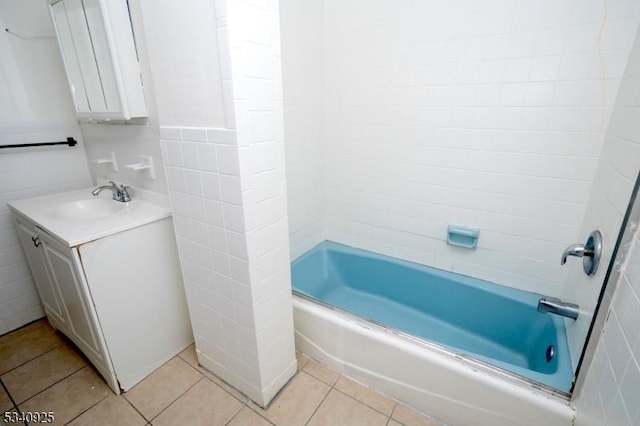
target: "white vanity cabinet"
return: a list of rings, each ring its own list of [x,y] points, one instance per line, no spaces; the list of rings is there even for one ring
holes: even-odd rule
[[[24,213],[38,210],[19,200],[10,204],[17,226],[17,230],[36,284],[46,314],[52,326],[65,334],[88,358],[116,393],[129,389],[153,371],[192,343],[193,338],[179,264],[171,215],[153,213],[157,217],[136,224],[138,218],[128,219],[125,212],[114,222],[114,232],[103,232],[97,239],[95,233],[78,240],[82,227],[93,228],[85,223],[74,226],[76,234],[69,239],[65,238],[64,231],[70,225],[50,220],[45,226]],[[139,206],[130,216],[144,216],[144,208]],[[56,235],[55,230],[60,230],[62,235]],[[122,223],[129,223],[124,230]]]
[[[84,278],[83,268],[79,258],[77,248],[66,247],[34,224],[22,218],[16,220],[21,243],[24,249],[45,311],[52,326],[61,331],[74,342],[79,349],[83,352],[114,390],[119,392],[119,387],[102,336],[90,292]]]

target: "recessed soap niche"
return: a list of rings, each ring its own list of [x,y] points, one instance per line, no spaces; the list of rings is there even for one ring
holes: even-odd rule
[[[449,225],[447,229],[447,243],[451,245],[471,249],[477,248],[479,234],[479,230],[478,228],[462,225]]]

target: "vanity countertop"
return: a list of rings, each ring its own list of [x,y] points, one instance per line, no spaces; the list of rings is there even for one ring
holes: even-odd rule
[[[72,247],[110,235],[166,218],[172,216],[167,197],[161,194],[156,194],[137,191],[130,202],[124,204],[111,199],[111,191],[103,191],[97,198],[91,195],[92,187],[80,190],[53,194],[8,202],[8,205],[13,212],[34,222],[42,229],[55,236],[70,247]],[[85,204],[90,206],[99,202],[99,208],[113,208],[113,212],[106,213],[100,217],[79,218],[65,217],[64,208],[71,208],[80,211]]]

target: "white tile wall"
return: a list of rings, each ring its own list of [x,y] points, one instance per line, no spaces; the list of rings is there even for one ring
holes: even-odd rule
[[[182,2],[164,2],[160,4],[152,0],[137,0],[129,3],[138,49],[143,62],[148,62],[153,74],[153,79],[146,78],[144,64],[143,71],[147,100],[151,91],[155,97],[159,117],[161,125],[209,127],[221,127],[225,125],[225,114],[222,101],[224,93],[219,57],[215,53],[218,49],[218,35],[215,23],[217,13],[212,0],[191,0],[186,8]],[[153,81],[154,87],[149,91],[149,85]],[[139,45],[142,39],[144,46]]]
[[[157,125],[105,124],[83,123],[80,126],[85,142],[87,160],[94,185],[99,180],[112,180],[119,184],[123,183],[132,186],[134,195],[136,188],[167,194],[167,185],[161,147],[159,130]],[[140,163],[144,161],[139,155],[151,156],[154,162],[155,178],[145,171],[137,171],[127,168],[126,165]],[[105,158],[114,151],[118,166],[118,172],[114,171],[111,164],[98,164],[95,160]]]
[[[238,156],[246,241],[248,276],[244,277],[249,287],[252,304],[252,319],[256,335],[257,355],[255,369],[260,381],[252,383],[255,389],[247,393],[259,404],[266,405],[295,372],[295,365],[290,275],[287,209],[287,186],[285,176],[285,155],[283,137],[283,98],[280,44],[279,3],[275,0],[258,2],[246,0],[227,0],[228,30],[233,88],[234,112],[238,141]]]
[[[282,122],[282,90],[280,86],[278,19],[277,2],[255,3],[234,0],[216,2],[219,40],[228,40],[228,45],[220,44],[222,76],[232,84],[225,94],[225,121],[236,129],[161,127],[169,194],[172,201],[179,249],[200,362],[262,405],[266,405],[295,372],[295,365],[290,285],[286,187]]]
[[[609,284],[615,291],[612,298],[606,297],[603,304],[605,323],[597,326],[592,335],[598,342],[592,360],[587,358],[585,378],[574,403],[577,410],[576,425],[635,425],[640,423],[640,327],[640,237],[638,233],[638,213],[640,200],[636,199],[635,215],[625,232],[625,239],[632,241],[620,248],[618,261],[620,273]],[[604,265],[608,265],[633,185],[640,169],[640,109],[640,30],[636,36],[605,139],[602,155],[583,228],[600,227],[605,231],[605,254]],[[575,297],[583,307],[588,308],[595,305],[599,291],[598,281],[586,279],[573,271],[567,287],[568,297]],[[590,317],[568,327],[571,339],[572,357],[577,358]]]
[[[304,15],[321,7],[315,3],[302,7],[292,0],[283,9],[284,59],[285,107],[290,203],[291,242],[295,255],[320,237],[326,238],[523,289],[560,297],[568,272],[557,260],[565,246],[579,240],[579,234],[606,129],[640,14],[637,2],[614,1],[606,16],[599,2],[575,6],[566,2],[545,2],[544,13],[532,11],[527,3],[510,0],[478,4],[466,2],[396,2],[392,8],[382,1],[373,2],[324,0],[322,22]],[[479,250],[472,251],[446,246],[446,226],[452,223],[480,227]],[[324,113],[321,137],[316,129],[318,104]],[[310,54],[291,39],[309,40]],[[323,25],[323,44],[317,43],[317,27]],[[316,70],[318,56],[324,64],[322,74]],[[324,220],[319,212],[325,204]]]
[[[273,49],[271,25],[277,27],[277,9],[269,3],[253,4],[249,2],[220,0],[196,3],[208,17],[214,8],[215,19],[206,26],[192,26],[189,35],[200,39],[198,45],[211,40],[211,30],[216,31],[217,47],[213,44],[199,53],[201,63],[211,63],[213,56],[219,67],[222,97],[208,98],[197,80],[183,79],[184,88],[178,96],[190,96],[222,106],[225,128],[205,127],[207,122],[220,126],[220,114],[192,115],[164,114],[175,106],[159,105],[160,137],[162,141],[169,195],[172,202],[178,244],[199,362],[262,405],[266,404],[295,371],[291,306],[287,304],[290,293],[286,220],[286,196],[279,191],[285,187],[282,141],[282,121],[278,49]],[[161,31],[166,22],[174,22],[167,9],[148,2],[143,9],[145,26]],[[173,76],[177,69],[155,70],[158,60],[151,60],[153,83],[163,92],[175,91]],[[191,43],[183,37],[176,46],[180,50],[180,43]],[[160,43],[160,61],[166,53]],[[159,96],[158,103],[172,102]],[[206,77],[216,79],[215,73]]]
[[[576,425],[603,425],[630,426],[640,423],[640,394],[638,390],[640,386],[640,237],[636,218],[635,223],[628,227],[626,232],[634,234],[628,251],[626,264],[618,281],[608,317],[594,355],[583,386],[574,402],[577,412]]]
[[[597,302],[601,287],[611,256],[635,180],[640,169],[640,139],[635,121],[639,118],[637,110],[640,103],[640,82],[638,75],[640,64],[640,31],[636,36],[634,46],[629,57],[628,66],[622,81],[609,126],[605,135],[601,156],[590,196],[586,214],[580,230],[581,240],[585,240],[587,235],[594,229],[600,229],[604,236],[604,254],[602,262],[603,266],[594,277],[590,278],[582,274],[581,262],[572,262],[569,266],[569,277],[563,291],[563,298],[579,304],[585,313],[576,322],[570,321],[566,323],[568,332],[573,365],[577,363],[591,319],[588,312],[592,312]]]
[[[16,233],[12,216],[7,205],[8,201],[90,186],[90,178],[85,159],[84,147],[79,128],[75,125],[56,125],[38,126],[23,126],[0,127],[0,145],[18,143],[62,141],[71,135],[80,143],[74,147],[38,147],[1,150],[0,155],[0,335],[44,316],[28,265]]]
[[[163,127],[160,129],[168,179],[169,193],[173,208],[177,239],[197,347],[199,351],[219,364],[218,373],[235,386],[245,391],[249,383],[255,383],[255,340],[245,339],[243,346],[238,337],[254,333],[251,317],[252,294],[240,291],[249,287],[247,257],[247,248],[241,190],[238,184],[240,178],[237,155],[230,153],[237,150],[236,131],[231,129]]]
[[[282,52],[284,111],[284,130],[286,157],[288,203],[291,255],[293,260],[323,240],[324,195],[323,184],[324,178],[323,143],[323,48],[324,30],[323,1],[283,0],[281,4],[280,17],[281,21]]]

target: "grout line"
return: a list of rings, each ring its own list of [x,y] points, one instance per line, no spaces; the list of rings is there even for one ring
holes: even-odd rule
[[[136,406],[124,396],[125,392],[123,392],[118,396],[120,397],[125,401],[144,419],[147,425],[151,424],[149,420],[144,416],[142,412],[140,412]]]
[[[396,403],[390,415],[390,419],[392,419],[398,422],[399,423],[401,422],[397,421],[394,417],[393,419],[393,414],[394,414],[398,406],[398,403]]]
[[[25,400],[20,403],[21,405],[27,402],[37,396],[41,394],[63,381],[87,367],[91,368],[95,370],[93,366],[85,361],[85,364],[61,378],[55,382],[44,388],[38,392],[32,395]],[[98,373],[100,378],[103,379],[101,375]],[[15,405],[18,407],[18,404]]]
[[[392,419],[397,422],[401,423],[396,420],[392,418],[393,414],[398,406],[399,402],[387,395],[376,391],[370,388],[359,383],[345,375],[338,372],[306,355],[305,355],[309,360],[305,363],[305,367],[310,361],[314,361],[320,365],[332,371],[336,372],[339,376],[335,383],[331,387],[331,388],[344,395],[387,417],[390,421]],[[386,414],[382,412],[363,401],[343,391],[336,387],[336,386],[340,379],[341,376],[348,380],[352,381],[360,386],[362,386],[369,390],[374,392],[379,395],[393,402],[393,407],[390,414]],[[323,383],[329,384],[325,382],[309,373],[306,373]]]
[[[18,410],[18,406],[13,398],[10,394],[7,387],[6,386],[2,380],[1,378],[0,380],[0,385],[4,390],[9,399],[13,405],[13,406],[8,409],[3,411],[3,415],[5,412],[9,412],[13,410]],[[25,421],[23,421],[24,426],[28,426],[28,423]]]
[[[175,399],[168,405],[152,418],[149,422],[156,419],[157,418],[165,411],[170,407],[173,405],[183,396],[196,385],[202,381],[205,377],[203,374],[202,377],[198,380],[192,385],[190,386]]]
[[[386,426],[390,426],[389,425],[392,421],[400,425],[405,426],[404,424],[395,419],[393,419],[390,415],[387,421]]]
[[[57,346],[52,348],[26,361],[21,364],[15,366],[0,375],[3,376],[19,368],[24,366],[32,361],[33,361],[53,351],[62,346],[63,345],[59,345]]]
[[[216,375],[212,372],[208,371],[202,367],[193,365],[183,358],[178,353],[177,357],[178,357],[193,369],[199,373],[205,378],[210,381],[217,386],[234,398],[243,404],[246,404],[249,398],[240,391],[223,380]],[[215,377],[221,381],[226,385],[232,388],[240,393],[246,397],[247,401],[243,401],[239,399],[234,395],[219,384],[207,376],[207,373]],[[202,370],[199,369],[202,368]]]
[[[108,393],[106,396],[100,399],[90,406],[71,419],[67,422],[64,424],[68,424],[70,423],[74,420],[78,418],[96,406],[109,397]],[[109,391],[111,392],[110,388]]]
[[[271,425],[276,426],[276,424],[260,413],[254,408],[250,405],[254,401],[248,400],[245,404],[246,407],[248,408],[260,417],[266,421]],[[262,410],[266,412],[267,410],[261,408]],[[274,399],[275,401],[275,396]]]
[[[333,387],[332,385],[326,394],[325,394],[323,398],[317,406],[309,418],[305,423],[305,426],[309,424],[309,423],[313,418],[322,404],[323,404],[327,397],[333,389]],[[319,381],[322,383],[325,383],[323,382]]]
[[[397,402],[393,400],[389,397],[383,394],[378,394],[388,399],[394,403],[393,407],[390,414],[385,414],[387,413],[382,412],[374,407],[359,399],[354,396],[347,393],[339,389],[334,387],[335,390],[340,393],[356,401],[377,412],[385,416],[390,418],[394,411],[396,406],[397,406]],[[345,376],[340,375],[344,378]],[[372,389],[368,388],[366,388],[370,390]]]
[[[245,407],[247,405],[242,405],[240,409],[225,423],[225,425],[229,425],[238,415]]]
[[[357,382],[344,375],[319,362],[314,360],[318,364],[332,371],[337,373],[339,377],[331,387],[331,388],[344,395],[360,403],[389,418],[390,418],[398,404],[395,400],[386,395],[376,391]],[[393,407],[390,414],[386,414],[382,412],[363,401],[343,391],[336,387],[337,383],[339,382],[341,377],[342,377],[355,383],[360,386],[362,386],[369,390],[374,392],[379,395],[393,402]],[[308,357],[310,362],[312,359]],[[316,377],[319,380],[324,383],[323,381]],[[305,365],[309,363],[307,362]]]
[[[247,407],[250,409],[260,417],[269,423],[270,425],[277,426],[276,424],[269,419],[264,416],[260,413],[258,413],[249,406],[247,402]]]
[[[296,351],[296,355],[297,354],[303,355],[306,359],[306,360],[302,365],[298,365],[298,371],[302,371],[311,359],[311,358],[301,352]],[[297,362],[297,358],[296,356],[296,360]]]

